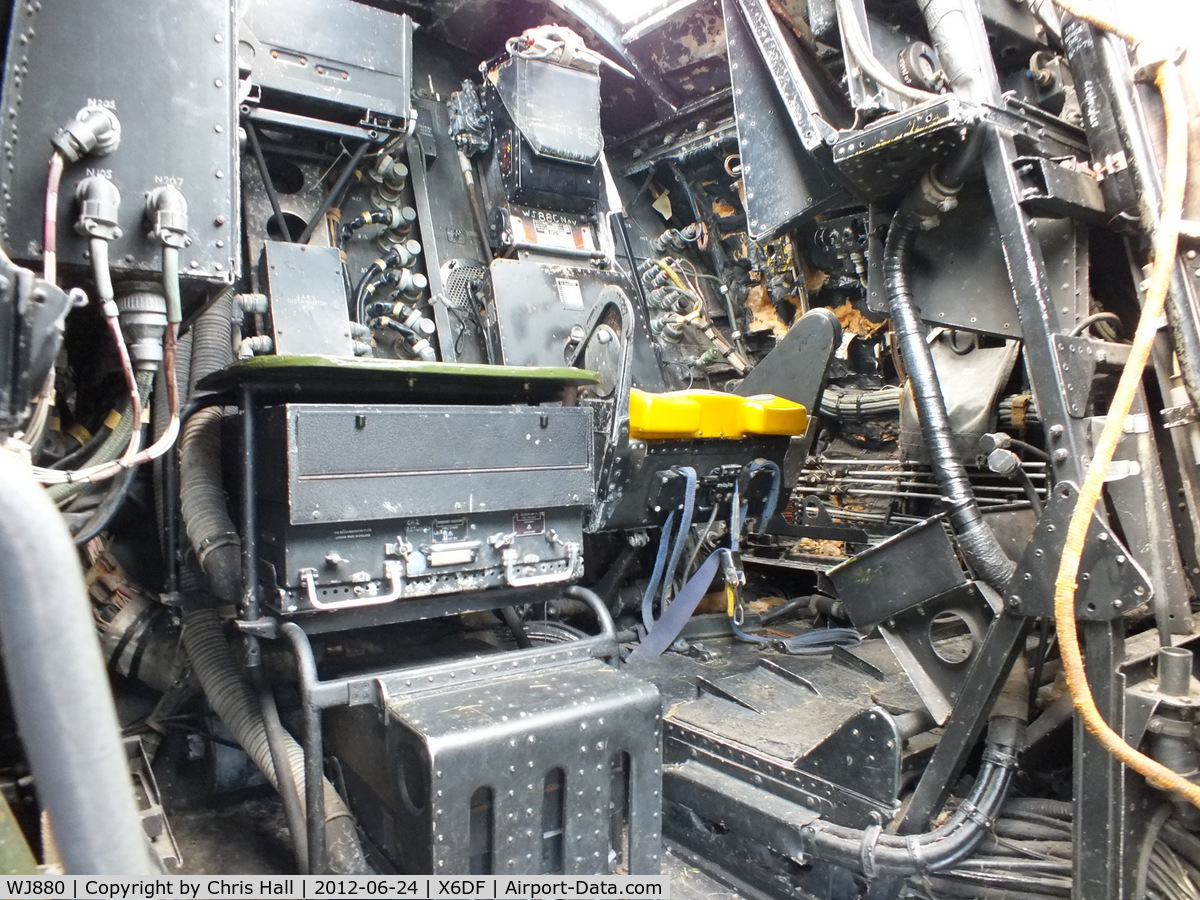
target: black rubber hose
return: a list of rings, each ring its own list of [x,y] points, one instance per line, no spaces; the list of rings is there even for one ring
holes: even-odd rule
[[[27,466],[13,454],[0,451],[0,638],[3,642],[3,661],[19,733],[32,769],[40,803],[47,812],[68,873],[139,877],[157,873],[148,853],[93,617],[74,546],[60,515],[42,487],[32,480]]]
[[[1016,452],[1022,452],[1038,461],[1047,462],[1051,462],[1051,456],[1045,450],[1025,441],[1015,438],[1009,437],[1009,447]]]
[[[1007,815],[1031,814],[1070,821],[1074,813],[1074,804],[1069,801],[1063,801],[1039,798],[1013,798],[1008,801],[1003,812]]]
[[[275,771],[279,776],[279,792],[282,799],[300,874],[310,874],[307,843],[307,831],[302,799],[292,774],[287,757],[287,734],[280,719],[272,688],[261,665],[256,665],[251,671],[251,680],[258,697],[260,710]]]
[[[607,607],[599,596],[593,591],[580,585],[573,585],[564,589],[563,593],[565,597],[582,601],[590,606],[600,625],[601,635],[606,636],[616,642],[617,632],[612,616]]]
[[[1055,825],[1045,824],[1014,818],[1007,818],[997,821],[992,832],[997,836],[1020,840],[1053,840],[1070,834],[1070,827],[1065,823],[1059,823]]]
[[[221,467],[221,434],[222,408],[213,406],[198,411],[183,424],[179,448],[180,486],[180,510],[189,540],[213,594],[227,602],[237,602],[242,590],[240,538],[228,508]],[[189,395],[194,393],[197,381],[233,362],[230,326],[234,296],[228,291],[207,309],[194,326]]]
[[[780,605],[771,608],[760,616],[760,625],[764,625],[795,612],[811,610],[812,597],[806,596],[794,598]]]
[[[519,649],[531,649],[533,644],[527,633],[520,615],[513,606],[503,606],[500,611]]]
[[[927,200],[920,186],[902,205],[892,220],[885,245],[884,278],[893,325],[908,373],[914,400],[933,471],[948,509],[950,524],[969,563],[977,576],[1003,594],[1017,567],[1005,554],[994,534],[983,518],[965,469],[954,446],[949,419],[924,328],[915,308],[909,277],[912,246],[920,227],[921,217],[912,209]]]
[[[962,0],[918,0],[917,4],[927,24],[931,43],[938,54],[939,61],[954,92],[965,99],[979,103],[997,101],[1000,95],[1000,88],[995,73],[982,62],[991,58],[985,30],[977,9]]]
[[[1016,753],[1023,741],[1024,724],[1016,719],[993,719],[993,725],[1001,721],[1001,739],[990,738],[975,788],[943,824],[930,832],[912,835],[884,834],[875,829],[861,830],[819,821],[803,828],[803,837],[812,855],[869,877],[886,874],[904,875],[950,868],[969,855],[989,832],[1006,798],[1016,760]]]
[[[187,610],[183,616],[183,644],[197,678],[215,713],[277,791],[279,783],[258,698],[248,678],[239,667],[224,633],[220,616],[211,607]],[[326,828],[326,847],[329,870],[337,874],[368,874],[372,871],[366,863],[351,814],[332,784],[325,780],[323,787]],[[299,744],[285,732],[284,739],[289,767],[300,796],[304,796],[305,774],[304,752]]]
[[[1033,510],[1036,515],[1040,516],[1043,510],[1043,506],[1042,499],[1037,490],[1028,473],[1019,464],[1013,472],[1013,477],[1018,483],[1028,499]]]

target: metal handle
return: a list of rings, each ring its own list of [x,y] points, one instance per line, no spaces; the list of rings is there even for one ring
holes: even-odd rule
[[[392,589],[385,595],[365,595],[342,601],[327,603],[318,599],[315,580],[315,572],[311,569],[302,570],[300,576],[306,587],[307,599],[312,607],[320,611],[343,610],[390,603],[402,597],[404,585],[403,577],[399,561],[389,559],[385,564],[385,575]]]
[[[517,553],[513,550],[505,554],[505,576],[508,586],[517,588],[532,587],[569,581],[574,577],[580,555],[580,544],[571,541],[567,546],[568,554],[568,566],[562,572],[550,572],[539,575],[521,576],[515,574],[515,568],[520,564],[517,559]]]

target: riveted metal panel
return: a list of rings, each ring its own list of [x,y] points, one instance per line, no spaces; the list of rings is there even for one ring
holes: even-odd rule
[[[3,91],[7,108],[0,131],[5,154],[0,232],[11,256],[22,261],[40,261],[42,250],[42,218],[29,212],[42,208],[51,137],[86,106],[110,108],[121,122],[121,144],[109,156],[89,157],[67,168],[60,193],[58,251],[62,266],[88,266],[87,239],[76,235],[71,226],[76,215],[75,186],[88,175],[107,175],[121,192],[120,235],[109,247],[114,271],[150,273],[161,270],[160,249],[147,241],[143,194],[165,183],[177,186],[188,200],[191,245],[181,253],[182,273],[226,282],[239,268],[235,96],[237,77],[232,4],[152,0],[55,0],[51,2],[18,4],[14,11]]]

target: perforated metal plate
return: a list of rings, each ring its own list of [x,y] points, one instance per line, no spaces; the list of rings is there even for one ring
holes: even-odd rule
[[[474,286],[483,278],[485,270],[478,261],[467,259],[451,259],[444,264],[441,272],[443,284],[443,297],[446,304],[456,309],[464,310],[470,307]]]

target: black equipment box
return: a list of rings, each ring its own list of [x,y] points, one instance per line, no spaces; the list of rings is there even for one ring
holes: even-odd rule
[[[252,85],[251,104],[280,114],[277,124],[301,124],[288,115],[332,121],[390,132],[404,131],[411,117],[412,20],[406,15],[398,15],[350,0],[254,0],[246,5],[240,38],[240,65]]]
[[[594,494],[592,421],[589,409],[564,407],[312,404],[294,403],[258,411],[259,559],[274,568],[275,601],[281,613],[354,608],[417,597],[479,591],[494,587],[524,588],[572,581],[582,573],[582,522]]]

